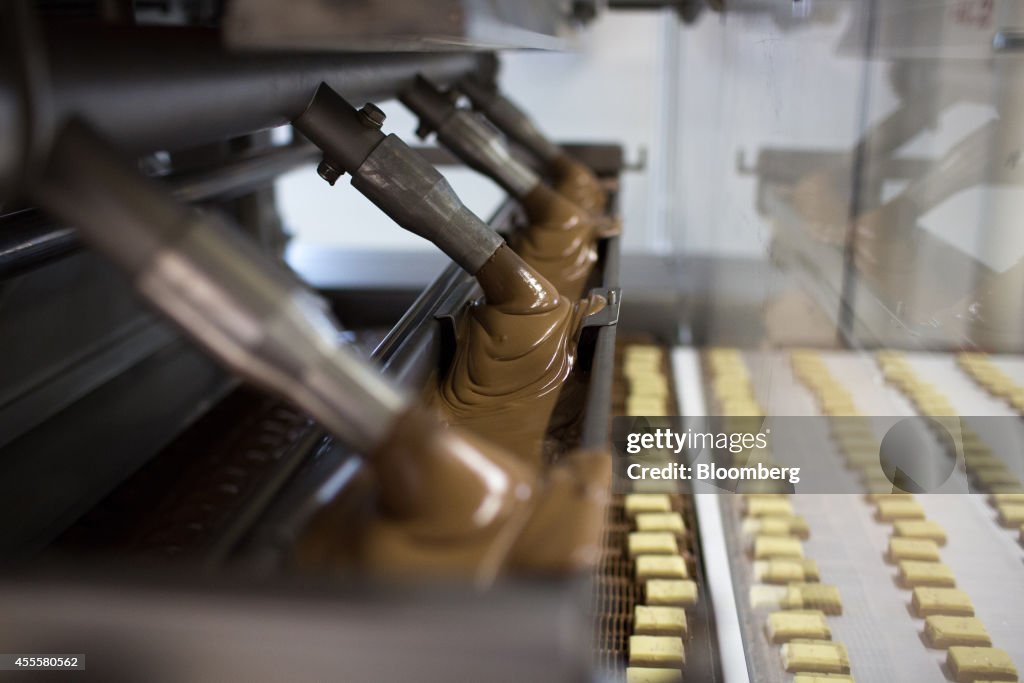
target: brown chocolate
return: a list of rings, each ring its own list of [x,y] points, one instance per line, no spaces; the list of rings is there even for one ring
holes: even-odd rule
[[[598,227],[596,221],[586,212],[544,184],[539,184],[521,201],[530,221],[529,227],[516,233],[512,241],[512,247],[523,259],[556,287],[560,293],[571,298],[580,298],[597,258],[595,240]]]
[[[485,584],[496,578],[531,509],[536,474],[513,457],[471,435],[452,429],[444,429],[428,411],[413,409],[399,418],[389,439],[367,458],[379,495],[374,511],[359,511],[349,498],[341,497],[327,506],[308,527],[297,547],[299,563],[310,568],[329,568],[351,563],[378,575],[461,576]]]
[[[601,540],[607,506],[610,498],[611,474],[611,455],[602,450],[579,450],[566,456],[552,467],[546,481],[541,485],[532,514],[510,553],[508,562],[510,570],[529,573],[558,573],[577,572],[594,566],[601,553]]]
[[[607,202],[607,195],[599,180],[592,170],[566,153],[557,158],[549,165],[549,169],[556,180],[555,189],[574,203],[589,212],[596,214],[604,213]]]
[[[574,364],[580,323],[587,313],[604,304],[600,299],[572,302],[558,295],[554,288],[506,246],[502,246],[476,276],[485,292],[485,300],[471,305],[459,325],[456,355],[447,376],[442,381],[436,402],[447,422],[460,426],[517,455],[537,469],[541,467],[543,441],[559,393]]]

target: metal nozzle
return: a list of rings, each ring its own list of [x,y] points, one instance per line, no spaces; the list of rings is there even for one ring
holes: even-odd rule
[[[528,150],[544,163],[549,164],[562,155],[563,151],[559,146],[549,140],[537,127],[529,116],[498,91],[490,89],[471,78],[466,78],[459,82],[457,88],[468,97],[474,108],[481,112],[511,139]]]
[[[141,293],[223,363],[243,377],[296,403],[348,444],[367,453],[381,444],[410,401],[373,367],[339,341],[339,330],[324,301],[304,286],[289,270],[270,258],[222,220],[179,204],[165,191],[142,176],[81,122],[70,122],[56,141],[49,164],[33,195],[42,208],[77,226],[85,238],[129,273]]]
[[[366,117],[326,85],[321,85],[306,111],[293,122],[294,127],[322,149],[332,168],[352,174],[352,185],[404,228],[431,241],[468,272],[475,274],[503,243],[502,238],[464,205],[441,174],[395,135],[384,135],[377,126],[368,125]]]
[[[400,94],[399,99],[420,118],[420,131],[436,131],[439,141],[472,168],[491,178],[516,198],[522,198],[535,188],[540,179],[535,172],[511,156],[500,132],[491,125],[479,114],[456,107],[448,97],[422,76],[417,76],[414,84]]]

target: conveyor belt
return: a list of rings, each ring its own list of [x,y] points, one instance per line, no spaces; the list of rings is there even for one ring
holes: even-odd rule
[[[812,530],[804,551],[818,562],[822,582],[838,586],[844,606],[844,615],[828,619],[835,639],[847,645],[856,681],[935,681],[952,680],[945,666],[946,651],[927,648],[922,638],[923,621],[910,611],[910,591],[897,584],[896,569],[884,557],[892,527],[874,520],[874,509],[862,495],[801,495],[790,497],[796,513],[805,516]],[[1000,527],[984,495],[917,495],[929,519],[939,523],[948,532],[948,544],[941,549],[942,561],[952,569],[959,587],[972,598],[977,615],[989,630],[995,646],[1006,650],[1020,668],[1024,668],[1024,615],[1024,553],[1015,534]],[[766,642],[763,614],[755,614],[750,607],[751,565],[740,530],[741,517],[737,498],[723,495],[720,502],[752,680],[787,681],[793,678],[783,673],[778,647]],[[885,383],[872,357],[850,352],[821,352],[830,373],[850,391],[858,408],[866,414],[895,416],[916,414],[912,404],[895,388]],[[757,397],[770,415],[819,415],[814,397],[792,374],[788,352],[747,352],[745,356]],[[947,394],[961,415],[1014,415],[1009,406],[990,396],[955,365],[954,356],[946,354],[906,354],[911,366]],[[838,451],[832,446],[821,454],[838,477],[851,477]],[[997,361],[1002,369],[1024,378],[1024,361],[1002,358]],[[820,436],[808,436],[827,443],[825,422]]]

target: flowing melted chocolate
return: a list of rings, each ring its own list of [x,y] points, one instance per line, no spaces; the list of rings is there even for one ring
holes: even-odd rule
[[[565,296],[575,299],[581,296],[598,256],[595,243],[596,223],[587,213],[545,185],[539,184],[521,202],[530,220],[530,227],[516,233],[511,246],[529,265],[533,267]]]
[[[611,457],[608,452],[596,450],[580,450],[567,455],[552,467],[545,482],[541,486],[530,518],[516,542],[508,558],[508,567],[512,572],[527,573],[560,574],[583,571],[593,566],[600,555],[606,508],[610,497],[611,477]]]
[[[537,475],[517,459],[475,437],[442,427],[427,411],[412,410],[399,418],[389,439],[370,456],[368,462],[379,493],[376,505],[360,522],[354,505],[342,497],[332,502],[310,523],[297,547],[297,560],[307,568],[328,569],[352,564],[375,574],[471,578],[480,583],[488,583],[496,577],[531,511]]]
[[[578,334],[582,317],[603,304],[603,300],[573,302],[562,296],[509,248],[503,245],[476,276],[486,294],[484,300],[471,305],[459,326],[456,355],[437,395],[437,404],[448,423],[460,426],[517,455],[538,470],[541,466],[544,437],[560,390],[574,364]]]
[[[549,167],[552,174],[556,179],[555,188],[558,192],[569,199],[575,204],[593,214],[603,214],[606,208],[607,200],[607,195],[600,181],[590,169],[567,154],[563,154],[554,160]]]
[[[554,574],[579,571],[592,566],[598,555],[610,485],[611,469],[610,456],[602,451],[580,451],[564,457],[539,484],[535,474],[504,452],[473,438],[442,430],[422,412],[410,412],[398,422],[394,436],[369,459],[381,495],[375,508],[360,521],[343,496],[331,502],[306,529],[297,546],[297,562],[305,568],[317,570],[358,569],[376,575],[411,578],[465,578],[486,586],[504,572]]]

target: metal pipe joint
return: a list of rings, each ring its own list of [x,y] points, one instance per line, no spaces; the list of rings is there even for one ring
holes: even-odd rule
[[[460,80],[457,86],[458,90],[467,96],[475,109],[481,112],[511,139],[535,155],[545,164],[550,164],[561,156],[563,152],[559,146],[548,139],[536,126],[531,118],[511,101],[499,92],[484,85],[475,79],[466,77]]]
[[[324,162],[321,166],[321,175],[332,184],[344,171],[352,175],[352,185],[402,227],[431,241],[469,273],[476,274],[504,242],[502,238],[463,204],[442,174],[396,136],[383,134],[372,110],[357,110],[326,85],[321,85],[308,107],[292,124],[298,130],[324,151]]]
[[[420,118],[420,128],[417,132],[423,137],[435,131],[439,141],[470,167],[491,178],[512,195],[521,199],[531,192],[540,181],[540,177],[531,169],[511,156],[502,134],[479,114],[456,106],[454,100],[420,75],[410,87],[400,93],[399,99]]]

